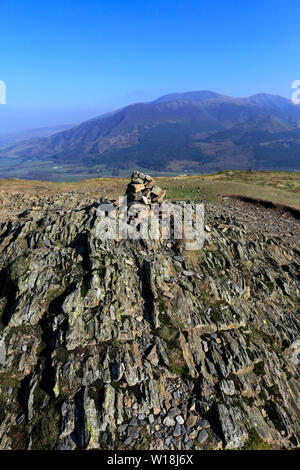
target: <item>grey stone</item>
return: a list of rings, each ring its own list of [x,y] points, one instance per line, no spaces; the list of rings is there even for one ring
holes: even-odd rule
[[[5,364],[6,358],[6,351],[5,342],[0,340],[0,364]]]
[[[242,412],[239,408],[230,408],[229,410],[222,404],[218,405],[219,418],[226,444],[226,448],[231,449],[235,449],[241,447],[245,442],[248,436],[247,431],[243,422],[244,420]]]
[[[182,412],[177,408],[171,408],[168,413],[168,416],[171,418],[173,418],[179,415]]]
[[[176,450],[178,448],[178,444],[176,440],[172,438],[171,437],[171,442],[173,445]]]
[[[137,439],[139,435],[139,427],[137,426],[129,426],[127,431],[128,437],[131,437],[131,439]]]
[[[60,439],[64,438],[72,433],[75,427],[75,408],[73,403],[64,402],[62,405],[61,410],[62,419],[61,424],[60,435]]]
[[[132,442],[132,438],[131,437],[127,437],[124,442],[124,444],[127,448]]]
[[[181,427],[178,423],[175,427],[174,431],[173,432],[173,436],[176,437],[180,436],[181,434]]]
[[[182,426],[182,435],[185,435],[188,431],[185,426]]]
[[[236,392],[234,382],[231,380],[222,380],[220,383],[220,387],[223,393],[229,396],[231,396],[235,394]]]
[[[138,424],[137,418],[135,417],[131,419],[129,423],[130,426],[137,426]]]
[[[176,417],[176,420],[179,425],[183,425],[184,424],[184,420],[182,416],[180,415]]]
[[[197,439],[200,444],[204,444],[207,440],[209,436],[207,431],[204,429],[200,431],[198,435]]]
[[[209,424],[208,420],[204,419],[199,419],[197,422],[197,426],[200,426],[202,428],[209,428],[210,426],[210,422]]]
[[[125,433],[128,426],[127,424],[123,424],[118,427],[118,432],[121,434]]]
[[[173,418],[170,418],[168,415],[165,419],[164,417],[163,424],[166,426],[171,427],[175,426],[175,422]]]

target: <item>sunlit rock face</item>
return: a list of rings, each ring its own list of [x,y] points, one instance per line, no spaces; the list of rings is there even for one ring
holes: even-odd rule
[[[179,240],[157,240],[154,244],[141,240],[101,240],[97,234],[98,208],[102,201],[84,203],[81,195],[72,195],[71,209],[66,198],[59,206],[60,195],[54,203],[46,200],[37,208],[31,208],[19,214],[18,210],[0,226],[1,273],[0,302],[1,316],[0,351],[0,449],[195,449],[248,448],[255,445],[259,448],[298,448],[300,439],[299,408],[299,274],[300,260],[299,251],[275,236],[248,228],[227,211],[211,205],[206,207],[205,243],[201,250],[187,252]],[[150,202],[158,202],[163,195],[151,181],[136,173],[127,194],[140,194]]]

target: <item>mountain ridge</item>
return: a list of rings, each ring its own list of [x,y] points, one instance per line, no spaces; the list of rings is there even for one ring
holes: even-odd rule
[[[107,115],[94,118],[70,129],[32,142],[27,141],[0,148],[0,156],[17,156],[24,159],[51,159],[56,162],[89,165],[97,164],[125,168],[137,165],[148,168],[164,170],[175,166],[179,171],[187,167],[193,171],[206,170],[216,170],[228,168],[245,169],[249,167],[257,169],[266,168],[299,167],[300,135],[298,128],[300,121],[300,108],[286,98],[262,93],[245,98],[234,98],[214,92],[204,91],[180,93],[165,95],[151,102],[132,104]],[[256,141],[254,133],[257,129],[258,122],[265,133],[264,140]],[[239,143],[230,141],[231,129],[239,130],[241,139]],[[245,145],[242,138],[244,133],[249,133],[252,128],[253,140]],[[279,133],[275,150],[269,136]],[[224,133],[222,156],[220,152],[220,132]],[[208,138],[210,143],[209,153],[205,150]]]

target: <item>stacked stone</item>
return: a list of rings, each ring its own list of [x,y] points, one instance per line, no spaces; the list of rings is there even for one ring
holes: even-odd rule
[[[138,171],[134,171],[132,174],[130,183],[128,185],[126,192],[127,199],[129,204],[137,203],[142,204],[148,205],[154,203],[162,203],[165,197],[165,193],[162,189],[155,185],[153,180],[151,176],[142,173]]]

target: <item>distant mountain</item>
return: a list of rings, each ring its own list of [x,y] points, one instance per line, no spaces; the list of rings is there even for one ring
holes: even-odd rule
[[[200,102],[212,99],[229,100],[233,99],[229,97],[212,91],[203,90],[201,91],[192,92],[176,93],[168,94],[161,97],[154,101],[154,103],[163,103],[171,101],[179,101],[177,100],[186,101],[191,101]]]
[[[44,138],[14,144],[0,148],[0,156],[17,156],[24,159],[50,160],[54,162],[85,165],[104,164],[108,167],[129,168],[136,165],[157,170],[180,171],[203,171],[230,168],[234,169],[257,168],[291,169],[300,168],[300,108],[287,99],[279,96],[260,94],[245,98],[234,98],[208,91],[167,94],[151,103],[133,104],[113,113],[90,120],[80,125]]]
[[[251,96],[251,97],[247,98],[243,98],[239,100],[245,104],[249,104],[261,107],[265,109],[276,113],[277,114],[285,114],[287,117],[299,119],[300,117],[300,107],[293,104],[291,100],[277,95],[273,95],[262,93]]]
[[[34,129],[28,129],[20,132],[0,134],[0,146],[7,145],[21,141],[29,139],[36,138],[47,137],[59,132],[69,129],[75,125],[68,124],[70,125],[61,125],[49,127],[45,127]]]

